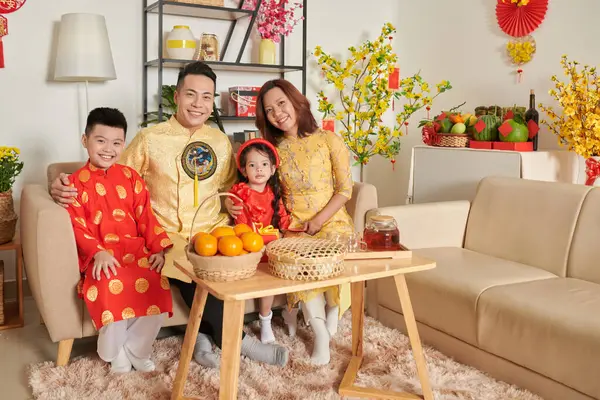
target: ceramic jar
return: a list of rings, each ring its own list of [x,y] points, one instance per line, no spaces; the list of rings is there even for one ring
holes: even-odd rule
[[[197,47],[197,42],[189,26],[181,25],[175,25],[167,36],[166,45],[167,56],[172,59],[185,60],[193,60]]]

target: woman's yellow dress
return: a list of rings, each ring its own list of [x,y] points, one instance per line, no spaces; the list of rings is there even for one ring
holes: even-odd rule
[[[350,169],[350,154],[342,139],[333,132],[320,129],[305,138],[284,137],[277,146],[281,161],[279,171],[284,202],[291,215],[291,228],[300,227],[311,219],[326,206],[334,194],[339,194],[351,199],[353,184]],[[293,307],[300,301],[309,301],[320,293],[329,292],[327,297],[340,306],[340,317],[350,306],[349,285],[341,285],[345,287],[336,286],[288,294],[288,306]],[[343,206],[325,223],[315,237],[326,237],[331,234],[351,234],[354,230],[353,221]]]

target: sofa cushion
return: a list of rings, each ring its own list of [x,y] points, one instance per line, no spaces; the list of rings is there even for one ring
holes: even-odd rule
[[[482,180],[472,204],[467,226],[464,248],[493,256],[544,269],[558,276],[565,277],[571,240],[583,201],[590,190],[589,186],[551,182],[545,182],[512,178],[503,178],[491,177]]]
[[[580,212],[576,228],[573,237],[567,268],[567,277],[580,279],[600,284],[600,265],[597,260],[600,260],[600,246],[598,246],[598,237],[600,237],[600,188],[593,188],[586,197]]]
[[[482,349],[537,372],[594,398],[600,398],[600,381],[597,370],[600,359],[600,285],[581,280],[568,278],[555,278],[494,287],[487,290],[480,297],[478,308],[478,341]]]
[[[417,321],[447,333],[473,345],[477,345],[476,309],[479,296],[486,290],[495,286],[541,279],[555,278],[556,276],[544,270],[455,247],[433,248],[414,250],[418,254],[436,261],[436,268],[426,271],[406,275],[410,294]],[[401,312],[401,307],[393,279],[383,279],[378,282],[378,296],[379,304],[396,312]]]

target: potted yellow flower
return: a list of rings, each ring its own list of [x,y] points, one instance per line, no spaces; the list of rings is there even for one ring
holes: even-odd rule
[[[375,41],[368,40],[359,47],[349,47],[350,55],[345,63],[324,52],[320,45],[315,48],[314,54],[326,82],[333,85],[339,94],[335,101],[328,99],[323,91],[318,93],[318,110],[323,113],[324,119],[333,117],[343,126],[339,132],[348,147],[354,155],[356,165],[360,165],[360,180],[363,181],[363,171],[370,158],[377,155],[390,159],[393,164],[401,146],[400,138],[408,127],[410,117],[424,106],[429,111],[434,98],[451,88],[450,82],[444,81],[436,85],[437,91],[436,95],[430,96],[430,85],[418,74],[399,80],[397,89],[390,89],[389,79],[396,66],[397,56],[393,51],[391,42],[396,29],[392,24],[386,23],[382,28],[381,33]],[[400,109],[396,112],[395,123],[393,127],[386,126],[382,121],[382,117],[393,103],[405,99]]]
[[[16,177],[21,173],[23,166],[23,162],[19,161],[19,156],[20,152],[18,148],[12,147],[0,147],[0,245],[9,242],[14,238],[16,226],[17,216],[14,210],[14,205],[12,193],[12,188]]]
[[[556,87],[548,92],[559,104],[563,111],[560,115],[550,106],[539,105],[540,109],[547,114],[548,120],[539,121],[548,127],[551,132],[558,136],[559,145],[566,147],[586,159],[586,170],[587,176],[586,185],[595,185],[597,179],[600,175],[600,81],[596,68],[585,65],[581,67],[577,61],[569,61],[567,56],[563,55],[560,62],[568,82],[562,82],[555,75],[550,78]]]

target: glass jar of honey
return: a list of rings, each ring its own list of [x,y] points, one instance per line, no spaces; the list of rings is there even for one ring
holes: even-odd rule
[[[363,235],[363,240],[366,244],[367,250],[378,251],[386,251],[401,250],[399,229],[395,220],[393,217],[385,215],[368,216]]]

